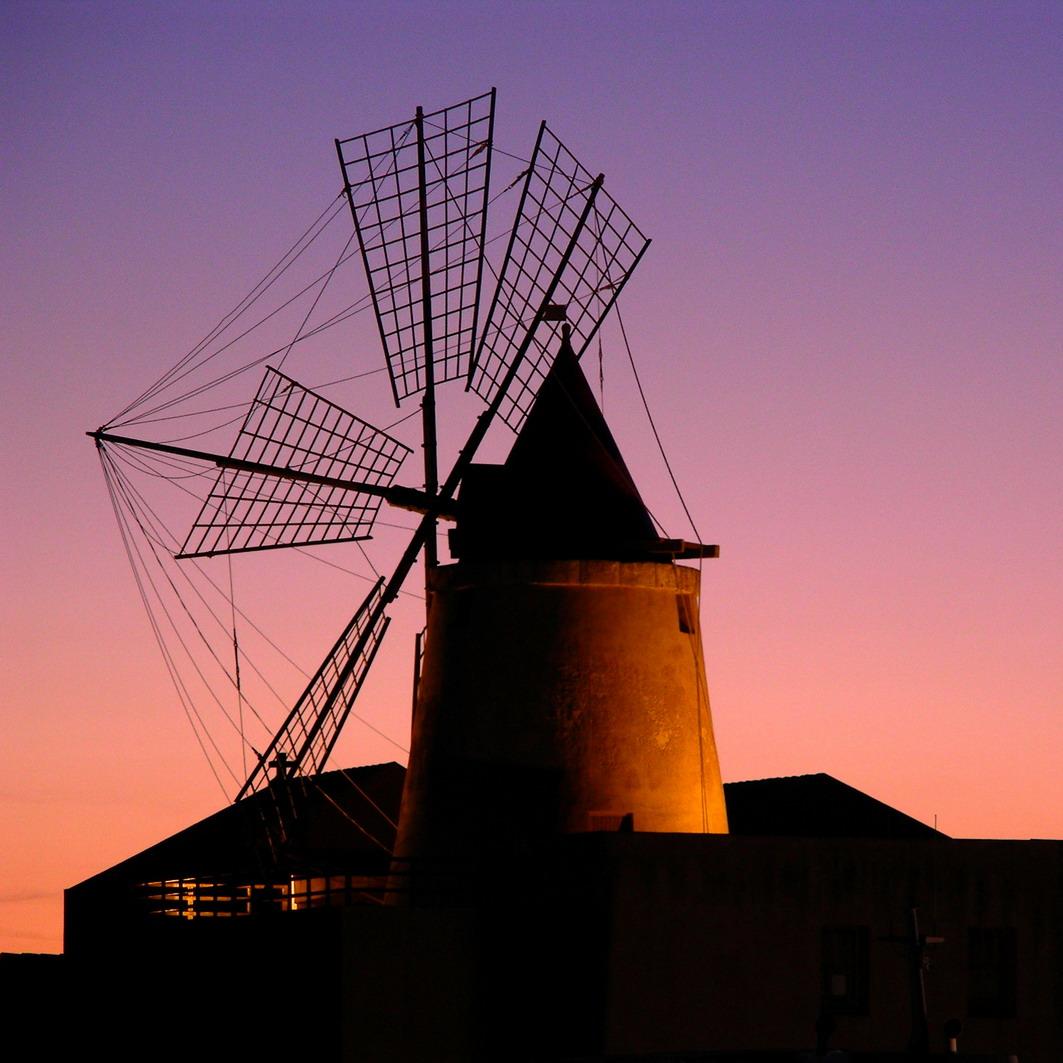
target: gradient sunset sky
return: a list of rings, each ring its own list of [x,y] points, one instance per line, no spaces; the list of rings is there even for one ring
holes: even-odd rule
[[[498,146],[525,157],[543,117],[655,241],[621,301],[624,323],[671,462],[704,542],[721,543],[722,557],[705,565],[702,608],[714,723],[725,781],[824,771],[958,837],[1063,837],[1063,285],[1063,6],[1057,3],[612,3],[6,3],[0,16],[3,94],[4,695],[0,832],[0,950],[49,952],[61,948],[61,890],[217,809],[224,800],[174,696],[129,573],[88,429],[101,424],[183,354],[250,286],[341,187],[333,140],[406,119],[419,103],[432,110],[498,86]],[[364,581],[309,562],[302,568],[262,557],[234,562],[236,584],[269,632],[312,669],[366,590]],[[420,602],[401,605],[386,655],[342,741],[335,766],[406,758],[412,637]],[[603,329],[604,409],[648,504],[674,535],[690,535],[639,405],[615,321]],[[379,373],[342,400],[370,420],[398,417]],[[371,327],[360,342],[332,353],[355,372],[383,364]],[[454,439],[477,408],[445,397]],[[384,535],[369,555],[385,571],[403,540]],[[317,552],[367,572],[355,546]],[[496,188],[521,168],[502,156]]]

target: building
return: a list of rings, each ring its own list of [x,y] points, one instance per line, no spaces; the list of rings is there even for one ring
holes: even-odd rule
[[[701,1058],[694,1053],[770,1053],[792,1059],[822,1042],[851,1052],[903,1054],[921,1035],[919,1002],[925,993],[928,1048],[938,1054],[947,1048],[946,1023],[958,1019],[962,1054],[1050,1062],[1062,1046],[1063,842],[953,840],[824,774],[726,785],[732,831],[726,835],[594,831],[560,835],[453,870],[435,901],[415,906],[380,903],[407,890],[374,842],[392,842],[403,769],[393,764],[325,773],[314,783],[289,858],[303,863],[284,880],[262,876],[259,822],[272,815],[279,793],[259,793],[67,891],[67,967],[72,983],[89,992],[79,1030],[114,1044],[113,1022],[144,1037],[194,1045],[234,1036],[233,1045],[315,1050],[342,1059],[498,1059]]]
[[[1063,841],[955,841],[825,774],[722,785],[711,727],[697,610],[697,570],[675,563],[714,549],[659,538],[573,356],[562,348],[505,466],[474,466],[463,483],[452,550],[459,560],[431,575],[427,644],[416,697],[410,771],[391,763],[274,781],[267,788],[67,891],[64,1023],[46,1033],[69,1047],[104,1046],[111,1058],[295,1054],[346,1060],[798,1059],[835,1049],[866,1060],[945,1053],[952,1039],[968,1057],[1054,1063],[1063,1057]]]

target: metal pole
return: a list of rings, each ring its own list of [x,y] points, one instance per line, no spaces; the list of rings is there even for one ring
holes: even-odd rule
[[[161,443],[113,434],[100,430],[85,433],[95,440],[98,446],[108,442],[205,461],[221,468],[273,476],[278,478],[360,492],[382,498],[390,504],[419,513],[440,513],[434,498],[430,499],[424,492],[403,486],[375,484],[320,475],[299,470]],[[443,507],[443,517],[451,512],[448,507]]]
[[[425,389],[422,401],[422,420],[425,480],[424,489],[429,498],[434,498],[438,492],[437,441],[431,283],[430,278],[430,254],[428,224],[426,161],[423,108],[418,106],[416,110],[418,197],[421,267],[422,331],[424,358]],[[430,570],[438,564],[437,522],[431,517],[424,543],[426,598],[430,602],[427,596]]]
[[[599,174],[590,187],[589,195],[569,241],[526,334],[496,392],[488,408],[480,414],[448,477],[439,490],[437,508],[446,506],[454,496],[465,472],[471,463],[493,420],[497,414],[533,340],[535,330],[552,298],[593,207],[598,192],[604,181],[604,176]],[[429,514],[423,518],[384,589],[381,600],[381,609],[395,599],[433,524],[433,516]]]
[[[918,908],[913,906],[910,911],[911,945],[911,997],[912,1027],[909,1045],[909,1052],[914,1055],[926,1055],[929,1050],[929,1032],[925,974],[926,942],[920,933]]]

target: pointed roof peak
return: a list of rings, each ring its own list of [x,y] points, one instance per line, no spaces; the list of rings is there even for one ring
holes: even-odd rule
[[[570,328],[565,325],[557,354],[503,466],[472,466],[461,490],[459,524],[453,543],[462,558],[483,557],[573,559],[625,559],[639,554],[638,544],[650,545],[658,540],[653,523],[572,348]]]

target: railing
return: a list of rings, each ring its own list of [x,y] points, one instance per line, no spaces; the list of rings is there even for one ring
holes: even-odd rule
[[[141,882],[135,889],[136,904],[150,915],[173,919],[236,918],[271,912],[284,912],[393,903],[423,906],[464,906],[485,891],[492,893],[510,888],[529,889],[537,879],[536,869],[522,863],[485,855],[482,860],[414,861],[392,858],[388,869],[345,871],[318,869],[277,874],[275,878],[252,880],[235,876],[190,876]]]
[[[292,875],[276,881],[242,881],[218,877],[207,878],[189,877],[153,881],[141,884],[138,889],[138,898],[152,916],[186,919],[243,917],[266,912],[284,912],[326,907],[345,907],[360,904],[381,904],[388,887],[388,875],[332,874],[328,875]]]

